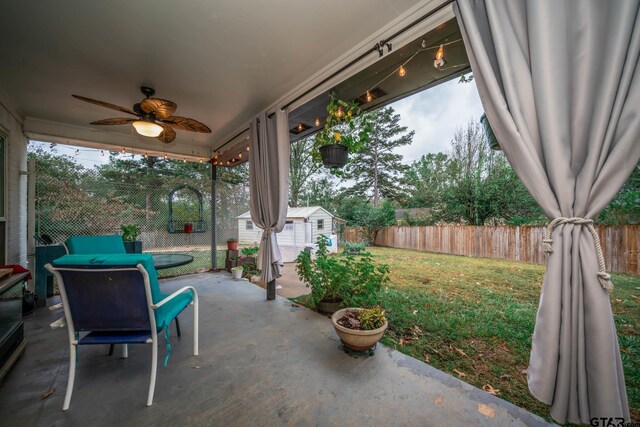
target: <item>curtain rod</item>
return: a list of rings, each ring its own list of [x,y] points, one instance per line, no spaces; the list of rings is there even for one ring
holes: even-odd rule
[[[382,47],[421,22],[437,13],[457,0],[448,0],[410,23],[387,38],[382,40],[371,48],[360,55],[318,83],[283,106],[282,109],[286,109],[293,104],[338,75],[362,60],[372,53],[379,51],[380,47]],[[218,148],[218,150],[226,145],[242,133],[246,132],[250,128],[247,128]],[[269,113],[268,118],[273,117],[276,113]]]

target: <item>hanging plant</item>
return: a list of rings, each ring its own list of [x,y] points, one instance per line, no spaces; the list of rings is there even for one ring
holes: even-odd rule
[[[349,153],[356,153],[362,150],[370,138],[371,127],[367,120],[366,116],[361,115],[361,110],[355,102],[348,103],[332,96],[327,108],[327,118],[324,125],[324,129],[316,135],[314,145],[314,159],[322,162],[325,167],[334,169],[344,167],[347,162]]]

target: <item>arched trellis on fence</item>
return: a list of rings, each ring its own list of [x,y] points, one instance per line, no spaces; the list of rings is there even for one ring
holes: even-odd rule
[[[168,196],[168,218],[167,231],[172,234],[183,233],[202,233],[206,231],[205,224],[203,218],[203,198],[201,193],[195,188],[189,185],[182,185],[171,190]],[[198,200],[198,213],[197,218],[174,220],[173,204],[175,194],[181,190],[187,190],[195,194]]]

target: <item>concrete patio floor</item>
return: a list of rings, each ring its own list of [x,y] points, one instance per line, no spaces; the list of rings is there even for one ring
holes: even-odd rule
[[[282,298],[267,303],[264,290],[246,281],[230,279],[228,273],[205,273],[160,281],[164,291],[171,291],[187,284],[195,286],[200,294],[200,356],[192,356],[192,308],[180,315],[182,339],[172,336],[172,352],[167,368],[160,363],[153,407],[145,407],[150,368],[150,349],[148,345],[129,346],[129,358],[108,357],[106,345],[80,348],[75,388],[69,412],[61,411],[67,381],[68,361],[67,330],[51,330],[48,325],[62,314],[42,309],[25,319],[25,334],[29,342],[25,353],[0,386],[0,424],[10,426],[90,425],[95,426],[167,426],[182,425],[205,426],[352,425],[461,426],[465,425],[530,426],[548,425],[543,419],[388,347],[379,346],[374,357],[354,357],[343,353],[329,319]],[[160,360],[164,360],[165,346],[161,339]]]

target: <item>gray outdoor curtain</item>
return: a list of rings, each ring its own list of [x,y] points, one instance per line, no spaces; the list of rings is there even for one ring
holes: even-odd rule
[[[597,256],[598,242],[591,233],[591,222],[616,194],[640,159],[640,16],[638,0],[597,1],[521,0],[484,1],[458,0],[454,6],[478,89],[488,120],[511,165],[544,211],[555,227],[551,236],[545,239],[545,247],[550,251],[537,316],[528,371],[529,389],[536,398],[551,405],[551,415],[555,420],[588,423],[592,417],[630,417],[619,349],[609,298],[610,281]]]
[[[262,270],[261,279],[267,284],[281,276],[281,270],[283,266],[282,257],[278,246],[276,233],[281,232],[285,226],[288,203],[289,151],[290,147],[288,119],[288,112],[278,109],[270,119],[266,113],[262,113],[251,122],[250,130],[252,139],[249,154],[250,208],[252,221],[263,230],[258,257],[258,266]]]

